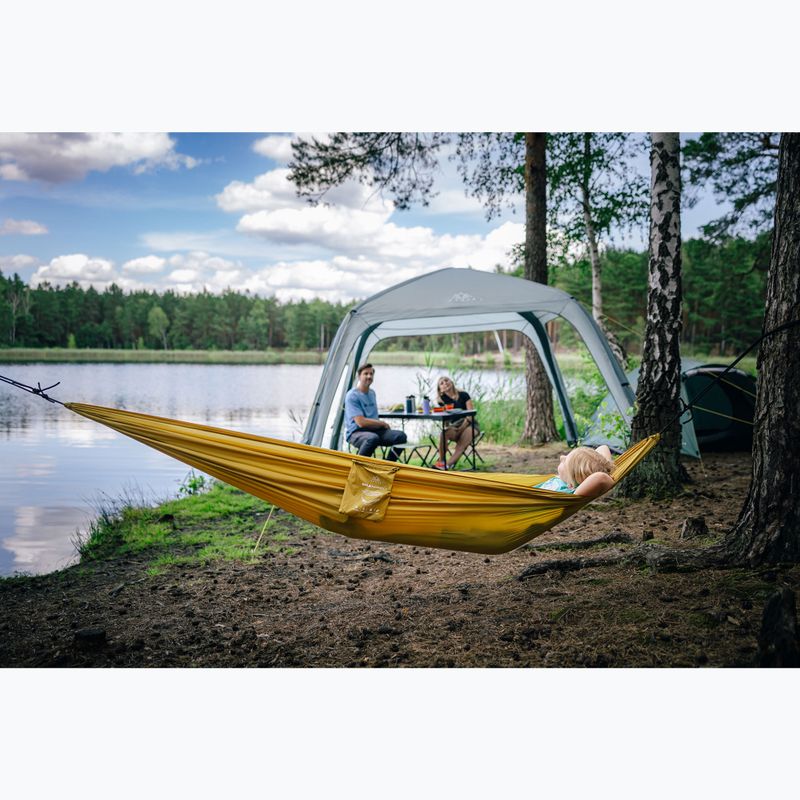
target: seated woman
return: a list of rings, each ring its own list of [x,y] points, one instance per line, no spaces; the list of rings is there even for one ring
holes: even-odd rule
[[[440,437],[439,449],[440,459],[433,467],[437,469],[453,469],[461,456],[473,441],[473,437],[479,429],[476,421],[467,418],[450,423]],[[452,379],[444,375],[437,381],[437,402],[439,406],[453,405],[455,409],[468,410],[474,410],[474,405],[469,394],[456,388]],[[456,441],[456,447],[450,460],[446,462],[447,447],[450,441]]]
[[[610,474],[613,468],[610,449],[605,444],[595,449],[587,447],[577,447],[565,456],[561,456],[556,476],[533,487],[563,492],[593,499],[609,491],[615,484]]]

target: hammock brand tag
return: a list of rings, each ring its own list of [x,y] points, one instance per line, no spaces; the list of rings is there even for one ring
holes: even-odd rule
[[[394,476],[399,467],[380,463],[368,464],[353,461],[338,511],[348,516],[378,521],[383,519],[390,499]]]

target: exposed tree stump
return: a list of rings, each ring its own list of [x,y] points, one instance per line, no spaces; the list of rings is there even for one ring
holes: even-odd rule
[[[706,537],[710,534],[706,523],[704,517],[689,517],[684,521],[680,533],[680,539],[688,539],[702,537]]]
[[[764,610],[759,638],[758,667],[800,667],[800,644],[797,633],[796,604],[794,592],[786,587],[772,595],[768,600]]]

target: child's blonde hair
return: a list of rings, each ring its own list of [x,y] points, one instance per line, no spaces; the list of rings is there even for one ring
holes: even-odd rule
[[[577,447],[569,453],[565,461],[565,470],[570,479],[569,483],[576,487],[593,473],[600,472],[610,474],[614,464],[591,447]]]

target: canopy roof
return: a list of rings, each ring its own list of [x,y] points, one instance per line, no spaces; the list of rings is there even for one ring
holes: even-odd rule
[[[619,411],[629,425],[634,396],[627,378],[614,357],[600,328],[575,298],[556,288],[505,275],[468,269],[445,268],[401,283],[367,299],[353,308],[342,322],[331,345],[304,435],[304,443],[338,449],[341,443],[344,394],[355,384],[357,366],[365,361],[377,342],[390,337],[497,330],[517,330],[528,336],[537,348],[562,410],[568,440],[573,444],[578,438],[565,386],[544,327],[547,322],[559,318],[571,324],[585,343],[600,372]]]

